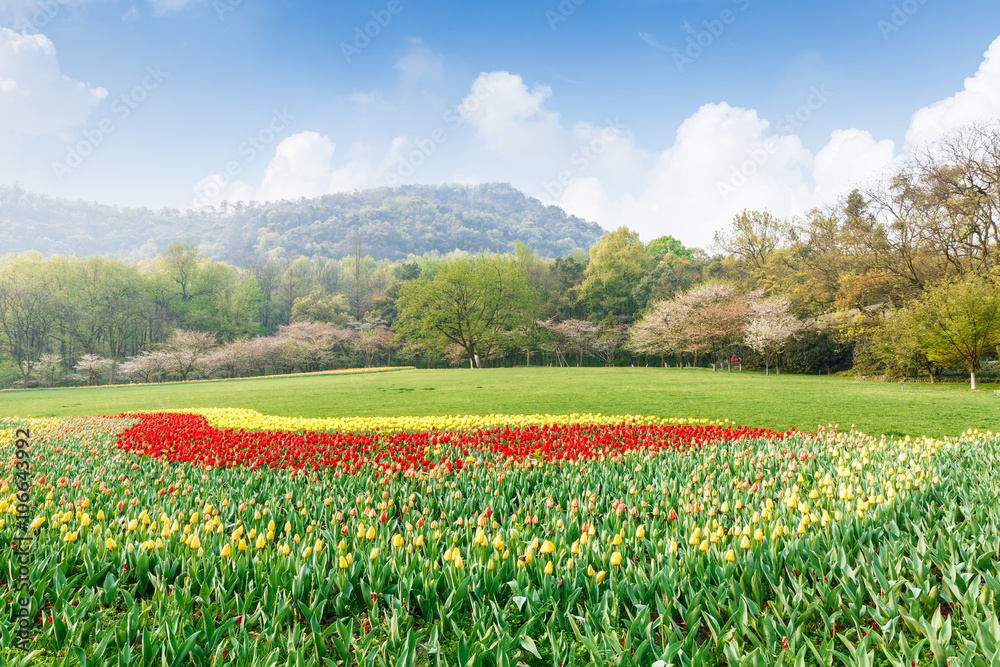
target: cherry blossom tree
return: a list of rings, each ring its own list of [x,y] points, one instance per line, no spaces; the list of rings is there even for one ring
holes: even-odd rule
[[[778,374],[780,374],[778,360],[788,341],[802,328],[803,324],[791,314],[789,301],[784,298],[773,298],[753,301],[749,307],[749,314],[744,336],[745,343],[764,357],[766,374],[769,374],[770,365],[774,365]]]

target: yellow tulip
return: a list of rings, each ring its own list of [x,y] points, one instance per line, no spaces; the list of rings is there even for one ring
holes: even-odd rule
[[[606,575],[606,571],[602,570],[597,573],[595,580],[597,584],[600,584],[604,579]]]
[[[224,546],[220,552],[220,556],[226,558],[224,557],[229,557],[231,552],[230,550],[230,546],[227,542]]]
[[[115,549],[117,545],[115,541],[112,538],[108,537],[105,544],[107,549],[110,551]]]
[[[621,563],[621,554],[616,550],[611,556],[610,562],[612,566],[619,566]]]

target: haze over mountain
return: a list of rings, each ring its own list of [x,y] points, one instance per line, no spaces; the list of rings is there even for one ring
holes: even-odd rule
[[[351,253],[356,235],[361,237],[364,252],[378,259],[400,259],[430,252],[447,253],[455,250],[501,252],[512,251],[517,239],[529,245],[540,256],[554,257],[589,248],[603,232],[601,227],[529,197],[507,184],[494,183],[478,185],[406,186],[358,191],[313,198],[183,212],[175,209],[121,208],[91,202],[71,201],[32,193],[18,186],[0,188],[0,254],[36,250],[45,255],[100,255],[138,260],[156,256],[173,241],[195,241],[213,258],[236,263],[249,256],[297,257],[301,255],[340,258]]]

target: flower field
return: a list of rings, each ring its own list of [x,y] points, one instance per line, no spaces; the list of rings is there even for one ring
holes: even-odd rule
[[[1000,436],[972,431],[954,439],[894,439],[830,427],[812,433],[776,432],[716,422],[598,415],[316,419],[273,417],[246,410],[191,410],[85,418],[0,421],[0,664],[7,665],[472,665],[971,665],[1000,665]],[[14,596],[17,470],[13,453],[14,428],[31,427],[30,615],[33,635],[27,654],[13,648],[18,604]]]

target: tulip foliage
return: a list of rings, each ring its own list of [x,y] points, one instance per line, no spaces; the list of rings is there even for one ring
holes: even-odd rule
[[[997,592],[1000,588],[1000,436],[972,431],[945,440],[875,437],[834,428],[782,433],[715,422],[593,415],[299,420],[236,410],[188,410],[78,419],[0,420],[0,664],[19,665],[458,665],[462,667],[530,665],[992,665],[1000,663]],[[11,648],[17,606],[11,548],[16,520],[13,428],[32,429],[30,615],[35,625],[30,655]]]

